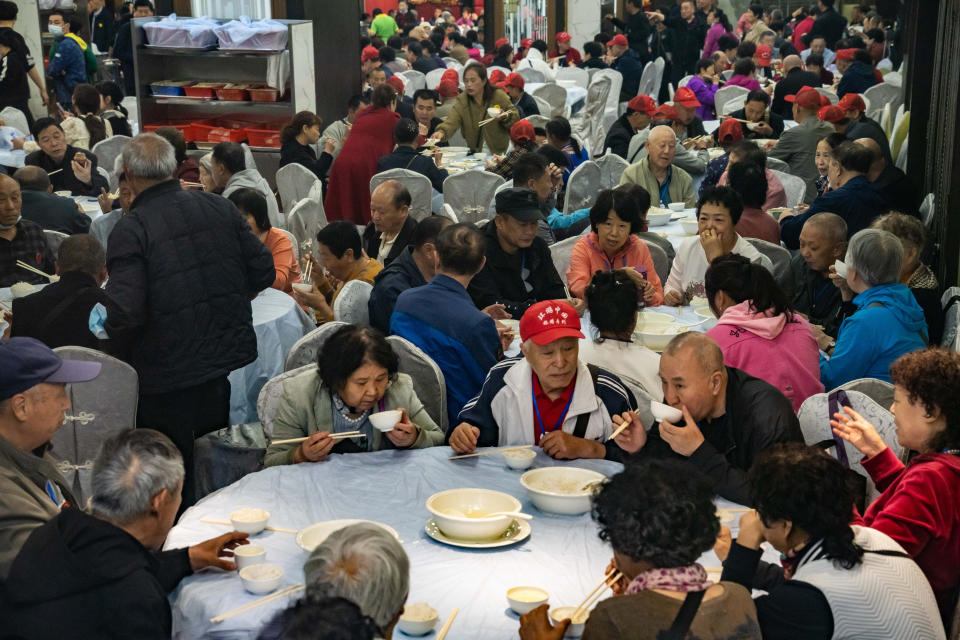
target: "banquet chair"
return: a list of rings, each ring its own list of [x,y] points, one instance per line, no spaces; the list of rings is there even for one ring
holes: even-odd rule
[[[909,134],[903,140],[895,159],[895,166],[905,173],[907,172],[909,139]]]
[[[636,163],[646,157],[647,153],[645,145],[650,133],[650,129],[646,128],[636,132],[631,137],[628,145],[627,160],[628,165]]]
[[[535,114],[524,117],[534,128],[543,128],[550,119],[548,116],[542,115]]]
[[[740,96],[736,96],[726,101],[723,105],[722,109],[718,111],[718,115],[729,115],[738,110],[744,108],[746,101],[746,94]]]
[[[446,69],[447,68],[438,68],[428,72],[425,76],[425,80],[426,88],[432,91],[438,86]]]
[[[491,66],[487,68],[487,76],[489,77],[494,70],[499,70],[506,76],[507,76],[514,71],[511,69],[499,66]]]
[[[548,118],[552,117],[551,115],[553,108],[549,102],[542,97],[532,95],[533,100],[536,102],[539,114],[539,115],[548,117]]]
[[[257,164],[254,156],[250,148],[246,142],[242,142],[241,146],[244,152],[245,166],[246,169],[253,169],[259,172],[259,168]]]
[[[960,328],[960,287],[955,286],[946,289],[942,295],[941,299],[941,303],[944,315],[944,329],[941,342],[941,346],[945,348],[957,350],[957,347],[960,342],[958,334],[958,328]]]
[[[549,246],[551,257],[558,274],[563,282],[565,287],[567,286],[567,271],[570,265],[572,249],[580,239],[580,236],[572,236]]]
[[[271,439],[274,429],[274,421],[282,395],[282,386],[283,381],[310,370],[317,370],[317,365],[315,361],[309,364],[293,369],[289,369],[277,376],[267,381],[261,389],[257,401],[257,415],[260,420],[264,434],[267,439]]]
[[[644,66],[638,87],[638,91],[637,95],[646,95],[656,100],[659,92],[659,86],[656,82],[657,74],[657,65],[656,61],[650,61]]]
[[[687,75],[682,78],[678,81],[677,88],[684,87],[688,84],[690,80],[692,80],[694,76],[690,75]]]
[[[721,78],[725,81],[729,80],[732,77],[734,73],[733,69],[729,69],[724,71],[721,73]]]
[[[882,380],[871,378],[862,378],[849,381],[836,388],[848,391],[856,391],[862,393],[884,408],[888,408],[893,404],[894,390],[894,386],[890,383]]]
[[[299,242],[296,236],[290,231],[286,229],[280,229],[280,231],[283,232],[290,242],[296,259],[299,263],[301,253],[300,248]]]
[[[92,146],[91,152],[97,157],[98,168],[104,168],[108,173],[108,183],[110,169],[115,166],[115,159],[120,156],[125,145],[131,138],[127,136],[119,135],[115,135],[99,142]]]
[[[412,97],[417,90],[426,88],[426,75],[419,71],[410,69],[396,74],[404,81],[404,96]]]
[[[833,89],[824,87],[815,87],[816,90],[822,95],[826,96],[830,101],[833,106],[839,103],[839,99],[836,93]]]
[[[310,251],[314,244],[317,232],[327,224],[323,203],[322,190],[322,184],[318,180],[311,190],[311,195],[299,201],[287,215],[287,228],[296,239],[302,252]]]
[[[620,180],[624,171],[629,165],[623,158],[611,152],[608,152],[594,161],[601,171],[600,189],[612,189],[619,185]]]
[[[52,230],[45,230],[43,231],[48,247],[55,258],[58,254],[59,247],[63,240],[67,238],[68,234]]]
[[[445,381],[442,371],[430,357],[415,345],[409,341],[399,336],[390,336],[386,339],[398,357],[399,361],[399,372],[409,375],[412,379],[414,390],[428,414],[445,434],[449,425],[446,406],[447,400]]]
[[[784,188],[786,199],[786,206],[794,208],[804,201],[806,190],[806,184],[803,179],[793,175],[777,169],[771,168],[771,170],[781,182]]]
[[[584,88],[588,88],[590,83],[590,76],[586,69],[575,67],[560,67],[556,73],[556,78],[557,82],[564,81],[571,81]]]
[[[462,78],[463,65],[456,59],[451,57],[444,57],[442,59],[446,65],[446,69],[455,69]]]
[[[659,88],[662,84],[665,71],[665,67],[666,63],[664,57],[659,57],[654,60],[656,66],[655,91],[659,93]],[[655,95],[651,95],[652,98],[657,99]]]
[[[574,117],[570,119],[571,131],[581,136],[585,140],[587,151],[595,154],[602,150],[603,144],[607,131],[604,125],[606,117],[605,113],[612,84],[608,76],[599,76],[591,84],[588,90],[583,109]]]
[[[789,173],[789,164],[782,160],[768,156],[766,162],[766,167],[769,169],[778,171],[782,173]]]
[[[135,428],[138,399],[138,379],[136,371],[128,364],[96,350],[75,346],[63,346],[53,350],[62,358],[99,362],[102,368],[98,376],[89,382],[66,386],[72,408],[67,410],[65,422],[51,438],[53,456],[58,459],[58,466],[83,506],[91,495],[91,480],[92,464],[103,441],[123,431]]]
[[[276,173],[276,183],[280,196],[283,212],[289,214],[297,203],[308,196],[315,182],[322,184],[314,173],[299,163],[290,163],[278,169]]]
[[[840,388],[829,392],[812,395],[803,402],[797,414],[804,441],[807,445],[824,448],[845,467],[853,471],[864,478],[866,483],[866,505],[879,497],[879,492],[862,464],[863,455],[849,443],[833,433],[829,421],[833,414],[841,411],[840,406],[849,406],[859,413],[874,426],[884,442],[901,461],[906,461],[907,452],[898,442],[896,436],[896,427],[893,416],[890,412],[865,394],[858,391],[847,391]]]
[[[195,480],[195,493],[198,500],[211,493],[233,483],[250,474],[262,470],[265,453],[268,442],[260,422],[234,425],[205,434],[195,439],[194,464],[196,473]]]
[[[891,110],[897,108],[902,101],[902,88],[893,85],[887,82],[881,82],[865,90],[863,94],[864,98],[869,100],[868,117],[875,119],[887,104],[891,105]]]
[[[317,363],[318,355],[328,337],[348,323],[338,321],[333,321],[325,323],[314,329],[295,342],[286,356],[284,366],[284,372],[299,368],[311,363]]]
[[[372,284],[359,280],[351,280],[343,285],[333,305],[334,318],[339,321],[362,326],[369,326],[369,319],[368,304],[372,288]]]
[[[793,287],[790,263],[791,256],[789,251],[781,246],[756,238],[747,238],[745,239],[761,253],[769,258],[773,264],[774,269],[772,274],[776,280],[788,295],[792,297],[793,293],[792,289]]]
[[[744,98],[749,94],[749,90],[744,87],[734,86],[724,86],[717,90],[714,97],[715,110],[717,114],[726,113],[724,110],[724,105],[734,99],[739,97]]]
[[[927,229],[931,230],[935,217],[935,197],[933,193],[928,193],[924,198],[920,206],[919,211],[921,219]]]
[[[487,217],[490,202],[499,187],[505,183],[504,177],[485,171],[469,171],[451,175],[444,180],[443,187],[443,194],[444,204],[450,206],[458,219],[464,222],[474,222]]]
[[[610,83],[606,99],[605,106],[600,112],[603,120],[599,123],[605,134],[613,124],[619,117],[620,113],[619,97],[623,82],[623,77],[621,73],[613,69],[599,69],[592,75],[591,84],[588,88],[588,96],[587,101],[589,104],[590,98],[590,89],[603,78],[608,79]]]
[[[651,243],[647,243],[647,247],[651,255],[652,260],[654,264],[655,270],[662,285],[666,283],[672,264],[665,251],[661,247],[656,244]]]
[[[388,180],[397,180],[405,186],[411,195],[411,204],[408,213],[417,221],[421,220],[432,215],[432,204],[433,190],[430,180],[422,174],[407,169],[397,168],[378,173],[370,178],[370,189],[371,195],[379,184]]]
[[[7,106],[0,110],[0,118],[6,125],[16,129],[25,136],[32,134],[26,116],[21,110],[11,106]]]
[[[593,160],[587,160],[579,165],[570,175],[566,187],[563,210],[563,214],[566,215],[577,210],[591,207],[596,201],[597,196],[602,187],[602,176],[600,168]]]
[[[546,101],[550,106],[549,117],[563,116],[567,117],[567,91],[565,87],[557,84],[546,84],[535,89],[532,94],[535,98],[540,98]],[[542,112],[541,115],[547,115]]]
[[[506,189],[513,188],[513,179],[505,182],[497,187],[489,203],[488,220],[492,220],[496,213],[496,194]],[[476,224],[480,224],[481,221],[477,221]]]
[[[544,75],[541,71],[528,67],[523,67],[515,71],[524,79],[525,83],[545,83],[546,79]]]
[[[453,208],[448,204],[444,203],[440,213],[436,214],[445,217],[450,220],[455,224],[459,222],[459,220]]]
[[[676,254],[675,249],[669,239],[659,235],[658,233],[650,231],[639,232],[635,235],[647,244],[648,248],[654,246],[658,246],[667,258],[670,267]],[[665,273],[669,276],[669,265]],[[666,281],[666,277],[661,277],[662,282]],[[656,272],[660,275],[659,267]]]
[[[98,174],[110,185],[112,186],[114,180],[112,180],[110,171],[102,166],[97,165],[97,170]],[[118,182],[118,179],[115,181]]]
[[[882,107],[881,115],[879,121],[879,122],[888,140],[891,138],[892,132],[892,107],[890,103],[888,103]]]

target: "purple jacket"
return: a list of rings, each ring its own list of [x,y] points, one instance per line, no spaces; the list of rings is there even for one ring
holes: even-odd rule
[[[712,83],[707,83],[698,76],[695,76],[685,85],[694,92],[701,106],[696,108],[696,115],[703,121],[715,119],[714,96],[719,86]]]
[[[705,42],[703,49],[702,58],[708,58],[718,50],[718,44],[719,38],[725,35],[730,36],[736,39],[736,36],[731,32],[725,30],[721,24],[717,22],[708,29]]]
[[[757,79],[751,77],[739,75],[733,75],[725,84],[724,86],[739,86],[744,87],[751,91],[762,89]]]

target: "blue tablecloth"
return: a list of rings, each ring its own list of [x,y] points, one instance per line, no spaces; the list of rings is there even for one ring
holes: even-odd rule
[[[320,521],[345,518],[377,520],[396,528],[411,562],[410,602],[427,602],[438,611],[441,625],[455,606],[461,609],[447,637],[451,640],[517,638],[518,617],[509,610],[504,592],[516,585],[537,585],[549,591],[551,606],[577,605],[599,582],[612,555],[609,546],[598,538],[596,526],[589,515],[563,516],[542,513],[532,505],[519,481],[522,472],[509,470],[497,454],[456,461],[447,460],[452,451],[448,448],[335,455],[323,462],[268,468],[210,495],[186,511],[168,537],[165,549],[187,546],[223,533],[227,527],[199,522],[201,518],[227,520],[231,511],[244,506],[264,508],[271,512],[270,526],[299,529]],[[524,511],[533,515],[531,537],[515,545],[489,550],[467,550],[436,543],[423,530],[430,516],[424,501],[435,492],[460,487],[479,487],[505,492],[520,499]],[[173,609],[175,638],[255,638],[263,624],[296,598],[280,599],[214,625],[209,619],[259,598],[244,591],[238,575],[210,569],[185,579],[170,597]],[[302,582],[307,552],[297,546],[293,533],[265,532],[253,537],[255,543],[267,549],[267,561],[281,565],[285,571],[282,587]],[[558,462],[547,457],[539,450],[533,467],[565,465],[587,468],[611,475],[623,469],[619,463],[597,460]],[[708,569],[721,566],[711,550],[700,559]],[[717,500],[719,508],[737,508],[730,502]],[[734,530],[739,513],[727,513]],[[396,630],[394,638],[407,637]],[[436,630],[424,638],[436,638]]]
[[[283,372],[285,358],[293,344],[314,326],[311,320],[290,295],[275,289],[269,288],[260,293],[252,302],[253,324],[257,337],[258,359],[248,365],[229,374],[229,381],[231,385],[230,414],[230,424],[240,424],[258,421],[256,403],[260,390],[267,381]]]

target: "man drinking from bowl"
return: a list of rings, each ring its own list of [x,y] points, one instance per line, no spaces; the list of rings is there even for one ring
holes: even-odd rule
[[[607,441],[612,433],[612,416],[627,422],[636,403],[633,396],[616,376],[604,370],[579,361],[579,339],[584,339],[576,310],[566,302],[553,300],[536,303],[525,312],[519,325],[523,356],[503,361],[492,368],[479,394],[467,403],[459,416],[461,423],[452,430],[448,441],[456,453],[470,453],[480,446],[538,445],[551,457],[562,459],[594,458],[621,459],[624,451],[637,450],[630,444],[639,436],[630,428],[613,441]]]

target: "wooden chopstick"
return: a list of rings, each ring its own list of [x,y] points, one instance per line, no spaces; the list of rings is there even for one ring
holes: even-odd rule
[[[626,429],[632,422],[630,423],[624,423],[613,432],[608,439],[608,441],[612,440]],[[639,411],[635,409],[632,413],[636,414],[639,419]]]
[[[532,448],[535,445],[530,444],[524,445],[512,447],[500,448],[488,451],[454,456],[448,458],[448,460],[452,460],[468,458],[493,454],[508,451]]]
[[[47,174],[48,176],[53,175],[62,171],[63,171],[62,167],[61,169],[57,169],[49,172]]]
[[[304,584],[298,584],[286,588],[230,611],[210,619],[210,623],[218,623],[230,618],[278,599],[283,598],[304,589]]]
[[[331,436],[331,439],[336,440],[347,438],[360,437],[366,437],[366,435],[358,431],[338,433]],[[307,440],[310,436],[302,437],[272,441],[271,444],[279,444],[298,443]]]
[[[205,518],[201,518],[199,522],[229,526],[233,526],[232,522]],[[299,533],[299,530],[276,527],[267,526],[264,530],[295,534]]]
[[[444,640],[457,614],[458,614],[459,608],[454,608],[453,610],[438,634],[436,640]]]
[[[611,573],[606,575],[602,583],[596,587],[572,613],[570,618],[572,622],[590,607],[605,591],[624,576],[619,570],[615,570]]]
[[[47,278],[52,282],[54,281],[54,276],[43,271],[33,267],[25,262],[18,260],[16,264],[19,267],[25,270],[29,271]]]

